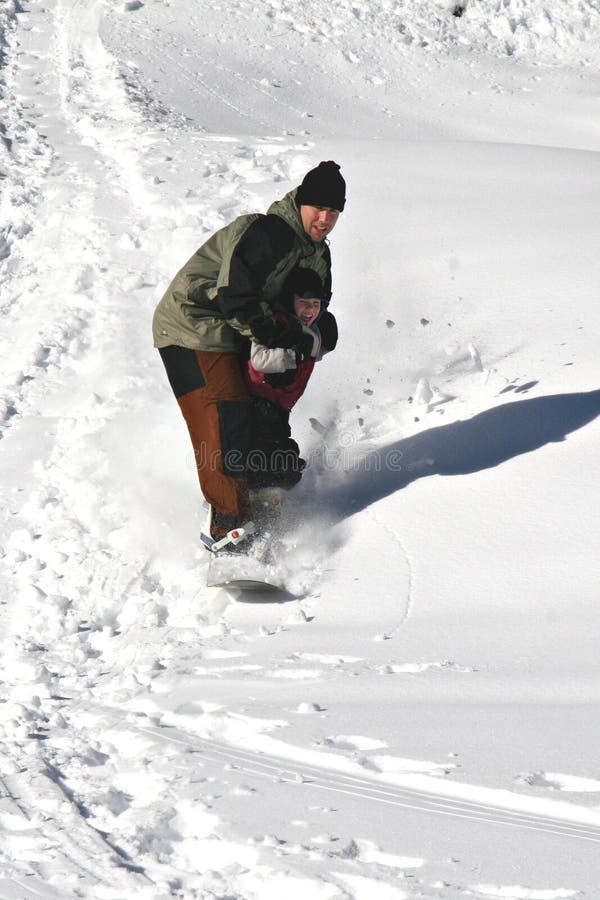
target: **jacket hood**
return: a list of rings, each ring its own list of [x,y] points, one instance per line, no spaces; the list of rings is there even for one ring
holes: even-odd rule
[[[267,213],[277,215],[284,219],[305,242],[312,245],[313,243],[304,230],[300,216],[300,212],[296,200],[298,188],[294,188],[281,199],[272,203],[268,208]]]

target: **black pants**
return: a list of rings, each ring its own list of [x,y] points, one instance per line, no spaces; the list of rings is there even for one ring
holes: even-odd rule
[[[249,449],[246,468],[249,487],[254,488],[275,486],[289,488],[298,483],[302,476],[302,471],[305,466],[305,461],[301,459],[298,445],[291,437],[288,412],[276,404],[264,398],[255,398],[250,407]]]

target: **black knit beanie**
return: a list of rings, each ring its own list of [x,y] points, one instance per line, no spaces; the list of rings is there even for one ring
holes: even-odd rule
[[[286,279],[282,288],[281,295],[281,303],[288,310],[293,310],[294,299],[296,296],[307,299],[318,299],[325,303],[325,292],[319,275],[313,269],[302,267],[296,267],[291,272]]]
[[[323,161],[315,168],[309,171],[305,176],[297,192],[296,199],[298,206],[305,205],[335,209],[341,212],[344,208],[345,200],[346,183],[340,172],[340,166],[333,161]]]

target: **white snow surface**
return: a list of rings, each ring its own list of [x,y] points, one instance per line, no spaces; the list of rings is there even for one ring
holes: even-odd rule
[[[600,156],[600,9],[596,0],[343,0],[327,5],[311,0],[4,0],[0,5],[0,324],[0,458],[3,476],[0,515],[0,898],[379,900],[514,898],[520,900],[600,897],[599,512]],[[318,368],[291,421],[310,466],[287,502],[283,596],[246,598],[205,587],[206,561],[197,539],[204,514],[186,431],[150,337],[152,310],[175,271],[211,232],[243,212],[265,210],[323,158],[341,162],[349,200],[331,239],[340,345]]]

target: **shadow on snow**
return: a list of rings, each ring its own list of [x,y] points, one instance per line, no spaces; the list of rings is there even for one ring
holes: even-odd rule
[[[334,518],[343,519],[394,493],[420,478],[436,475],[464,475],[495,467],[520,455],[534,451],[549,443],[563,441],[568,435],[594,420],[600,413],[600,390],[590,392],[552,395],[507,403],[485,411],[468,420],[432,428],[369,453],[353,462],[340,477],[339,470],[329,482],[326,473],[320,480],[318,490],[320,503]]]

